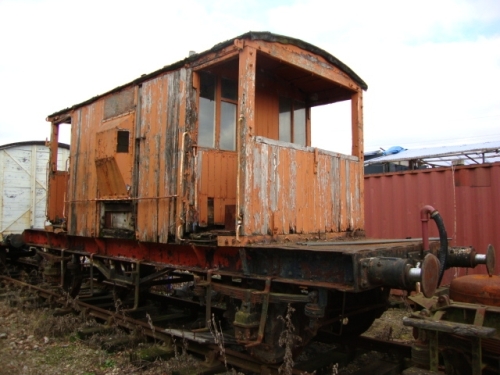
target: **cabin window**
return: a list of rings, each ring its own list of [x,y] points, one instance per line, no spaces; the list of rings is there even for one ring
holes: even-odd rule
[[[204,72],[200,72],[199,122],[198,139],[198,145],[202,147],[214,148],[232,151],[236,150],[236,123],[237,97],[238,87],[235,81]]]
[[[285,97],[279,97],[279,140],[294,143],[302,146],[306,146],[306,110],[305,103]]]
[[[116,152],[119,153],[128,153],[129,151],[129,131],[120,131],[120,129],[117,133],[117,148]]]
[[[199,122],[198,141],[198,145],[204,147],[209,147],[213,148],[215,144],[215,76],[208,74],[200,73],[200,87],[199,110]]]

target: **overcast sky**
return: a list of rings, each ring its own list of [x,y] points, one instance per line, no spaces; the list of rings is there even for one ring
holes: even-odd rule
[[[117,0],[0,0],[0,145],[13,142],[46,139],[49,135],[49,124],[44,120],[48,115],[82,101],[184,58],[190,50],[201,52],[220,42],[250,31],[268,31],[301,39],[329,52],[352,68],[369,86],[364,98],[365,151],[397,145],[409,148],[500,140],[500,0],[421,0],[417,1],[329,0],[230,0],[135,1]],[[345,152],[345,135],[327,119],[336,117],[320,110],[313,112],[313,145]]]

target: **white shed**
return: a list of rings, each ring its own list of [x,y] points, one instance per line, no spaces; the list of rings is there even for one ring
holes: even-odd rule
[[[27,141],[0,146],[0,242],[9,234],[22,233],[24,229],[33,228],[44,228],[46,218],[47,188],[47,177],[49,154],[49,148],[45,145],[45,141]],[[69,145],[60,143],[58,153],[58,170],[67,170],[69,154]]]

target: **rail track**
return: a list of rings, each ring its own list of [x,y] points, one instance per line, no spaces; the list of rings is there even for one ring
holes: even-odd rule
[[[41,298],[45,304],[55,308],[54,314],[62,315],[78,312],[86,319],[93,318],[102,322],[102,326],[80,331],[78,335],[83,339],[97,333],[105,335],[110,326],[119,327],[130,334],[129,338],[121,341],[130,343],[138,340],[163,343],[160,355],[169,357],[183,348],[200,361],[196,374],[210,374],[227,373],[229,369],[235,369],[241,374],[326,374],[339,373],[335,366],[344,366],[357,361],[368,352],[375,350],[380,354],[373,360],[358,365],[355,374],[376,373],[396,374],[403,370],[405,362],[411,355],[411,350],[408,345],[362,337],[332,344],[335,338],[327,334],[319,335],[317,339],[307,347],[291,369],[290,361],[288,365],[274,365],[264,364],[240,350],[230,332],[224,332],[215,320],[207,327],[199,316],[204,316],[204,307],[182,296],[183,290],[166,294],[147,292],[143,299],[145,303],[139,307],[133,305],[133,299],[119,299],[108,285],[94,285],[92,291],[86,286],[81,289],[78,297],[72,298],[58,285],[43,283],[35,285],[39,281],[33,273],[11,272],[10,276],[0,276],[0,280],[2,284],[22,289]],[[116,343],[110,337],[107,348],[122,344],[119,339]],[[390,360],[378,360],[385,353]],[[140,338],[136,337],[136,332],[140,332]],[[218,306],[211,306],[216,311]]]

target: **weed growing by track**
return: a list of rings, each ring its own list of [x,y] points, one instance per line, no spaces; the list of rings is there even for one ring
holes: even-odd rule
[[[302,341],[301,337],[294,334],[295,328],[292,322],[292,315],[295,310],[289,303],[287,307],[287,312],[285,317],[279,316],[277,317],[284,322],[285,328],[283,332],[281,332],[278,342],[280,346],[285,346],[284,362],[279,368],[279,373],[286,375],[291,375],[294,366],[293,353],[292,349],[295,343]]]
[[[208,326],[213,337],[216,345],[218,346],[219,350],[219,354],[222,356],[226,369],[228,368],[227,364],[227,360],[225,354],[224,341],[224,337],[222,333],[222,328],[219,323],[219,328],[215,320],[215,317],[212,313],[212,319],[207,322]]]

